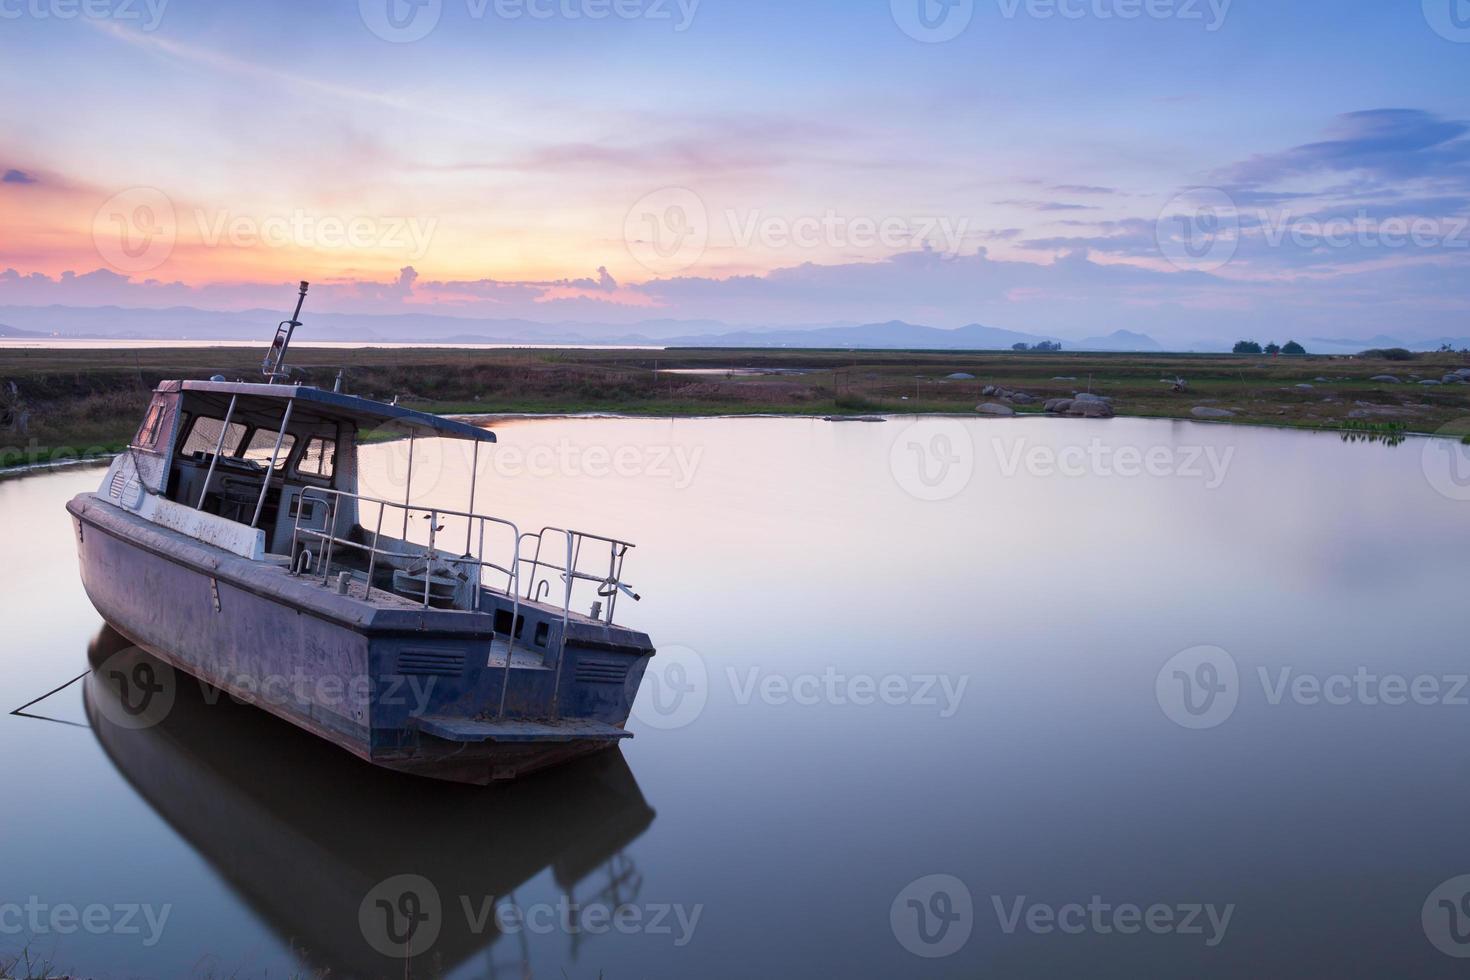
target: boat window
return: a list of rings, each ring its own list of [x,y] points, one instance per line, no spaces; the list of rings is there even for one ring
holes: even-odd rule
[[[162,398],[155,398],[132,444],[134,447],[152,449],[156,444],[160,435],[165,414],[165,404]]]
[[[334,475],[335,457],[335,440],[319,437],[313,437],[308,442],[301,458],[297,465],[297,473],[329,479]]]
[[[252,432],[249,443],[243,454],[244,459],[266,466],[270,464],[279,433],[275,430],[257,428]],[[276,469],[283,468],[295,444],[295,437],[287,432],[281,442],[280,454],[277,458]]]
[[[200,416],[193,420],[189,433],[181,451],[183,455],[208,455],[213,453],[219,441],[223,420],[215,418]],[[242,423],[231,422],[223,444],[222,453],[228,456],[233,456],[243,440],[246,428]]]

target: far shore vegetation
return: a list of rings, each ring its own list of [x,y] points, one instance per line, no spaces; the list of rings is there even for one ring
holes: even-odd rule
[[[1372,432],[1470,437],[1470,385],[1455,380],[1470,364],[1470,352],[1374,350],[1355,357],[1298,354],[1294,342],[1225,355],[1076,353],[1051,349],[1001,352],[754,349],[587,350],[519,349],[497,350],[293,348],[290,361],[300,382],[330,389],[341,371],[344,391],[443,414],[552,414],[598,412],[640,416],[775,415],[842,416],[974,412],[989,385],[1027,393],[1037,402],[1016,407],[1017,414],[1040,413],[1043,401],[1088,392],[1110,397],[1118,416],[1190,419],[1195,408],[1226,409],[1229,422],[1337,430],[1362,437]],[[0,468],[120,451],[135,431],[152,388],[162,379],[224,377],[259,381],[260,347],[145,349],[0,349]]]

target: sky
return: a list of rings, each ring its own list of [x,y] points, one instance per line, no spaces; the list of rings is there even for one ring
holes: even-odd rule
[[[0,306],[187,306],[224,310],[289,307],[297,279],[313,281],[312,309],[352,313],[436,312],[467,316],[627,324],[653,319],[715,319],[741,327],[902,320],[950,328],[972,323],[1079,339],[1127,328],[1182,346],[1203,337],[1466,337],[1470,322],[1470,0],[332,0],[230,4],[192,0],[0,0]]]

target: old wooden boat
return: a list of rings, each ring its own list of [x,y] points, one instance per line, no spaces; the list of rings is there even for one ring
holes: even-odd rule
[[[614,624],[619,597],[640,598],[621,578],[630,542],[553,526],[524,532],[511,520],[476,512],[474,465],[496,438],[487,428],[290,381],[284,358],[301,311],[297,313],[282,325],[262,367],[265,381],[165,381],[158,386],[136,437],[110,467],[98,490],[71,499],[82,581],[91,600],[110,626],[174,669],[273,713],[377,765],[425,776],[483,785],[611,746],[631,734],[624,727],[653,648],[647,634]],[[465,440],[473,447],[469,498],[460,509],[411,502],[415,443],[426,438]],[[402,498],[371,497],[358,491],[358,448],[364,433],[386,430],[408,439]],[[141,718],[162,682],[151,676],[135,678]]]

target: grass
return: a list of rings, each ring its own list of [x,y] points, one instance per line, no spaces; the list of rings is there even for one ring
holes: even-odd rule
[[[290,360],[303,382],[330,388],[340,368],[349,392],[444,414],[601,412],[636,416],[771,415],[830,416],[931,413],[973,413],[989,383],[1027,392],[1041,400],[1087,391],[1112,396],[1117,414],[1153,418],[1188,418],[1195,406],[1230,408],[1236,423],[1362,431],[1357,425],[1402,425],[1405,433],[1437,431],[1457,423],[1470,429],[1470,385],[1420,386],[1413,381],[1437,378],[1470,362],[1460,354],[1421,354],[1412,359],[1211,355],[897,351],[840,351],[673,349],[663,351],[360,349],[295,349]],[[116,451],[131,435],[158,380],[224,376],[258,381],[259,347],[128,350],[0,349],[0,427],[0,467]],[[1395,373],[1409,383],[1394,385],[1369,379]],[[1178,375],[1188,383],[1181,393],[1162,382]],[[13,425],[19,414],[27,415],[26,432]],[[954,372],[974,375],[974,380],[947,380]],[[714,373],[678,374],[677,369],[697,369]]]

